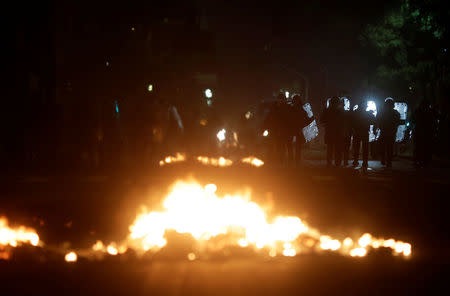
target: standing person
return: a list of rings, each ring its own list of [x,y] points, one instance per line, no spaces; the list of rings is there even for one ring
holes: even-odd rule
[[[306,141],[303,132],[303,128],[309,125],[314,119],[313,117],[309,118],[307,113],[303,107],[304,103],[299,95],[294,95],[292,99],[293,106],[292,107],[292,113],[291,118],[293,130],[292,136],[297,138],[293,144],[294,148],[294,155],[293,159],[295,166],[299,166],[301,162],[301,157],[302,147]]]
[[[386,166],[387,168],[391,168],[392,166],[393,149],[396,137],[397,128],[400,123],[400,113],[394,109],[394,101],[390,98],[385,100],[384,108],[378,118],[378,124],[380,128],[381,132],[380,136],[381,148],[381,164]]]
[[[351,115],[352,115],[350,111],[345,110],[345,103],[343,99],[340,99],[340,109],[341,109],[343,113],[342,114],[343,140],[342,146],[343,164],[344,166],[348,166],[349,157],[352,133],[351,122]]]
[[[363,104],[359,104],[360,107],[356,108],[352,113],[352,120],[353,142],[352,148],[353,150],[353,161],[352,165],[356,167],[359,163],[360,146],[362,145],[362,158],[363,162],[362,165],[362,169],[365,170],[368,168],[368,159],[369,143],[369,139],[370,125],[374,122],[375,118],[372,111],[367,111]]]
[[[323,113],[321,117],[321,122],[325,127],[325,142],[327,145],[327,166],[331,167],[334,158],[334,165],[338,168],[341,164],[342,159],[343,133],[344,129],[342,124],[343,110],[341,109],[340,98],[336,97],[331,98],[329,106]]]
[[[415,162],[416,166],[421,167],[425,167],[431,162],[433,137],[435,129],[435,121],[433,111],[431,108],[430,102],[428,100],[424,99],[420,104],[418,108],[414,112],[412,120],[415,125],[414,130],[414,150]]]
[[[291,133],[289,127],[289,107],[287,103],[286,99],[284,95],[280,93],[277,97],[276,101],[271,107],[268,115],[265,121],[264,125],[269,131],[272,141],[273,141],[272,152],[273,159],[278,163],[283,164],[285,159],[286,151],[289,155],[293,149],[289,150],[289,146],[291,147],[293,146],[288,144],[292,142]]]

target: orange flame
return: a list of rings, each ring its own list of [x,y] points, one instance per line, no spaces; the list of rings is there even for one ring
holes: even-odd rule
[[[241,161],[244,163],[250,164],[256,167],[260,167],[264,165],[264,162],[256,157],[251,156],[249,157],[243,158]]]
[[[223,157],[215,158],[210,158],[206,156],[198,156],[197,159],[197,161],[204,165],[209,165],[223,167],[227,167],[232,165],[233,163],[232,161]]]
[[[30,244],[36,247],[39,243],[39,237],[34,229],[28,228],[24,226],[20,226],[16,228],[12,228],[8,226],[8,220],[4,217],[0,217],[0,246],[8,246],[15,247],[21,244]]]
[[[167,156],[162,160],[160,160],[159,165],[162,166],[166,164],[176,163],[177,162],[182,162],[186,160],[186,158],[185,154],[181,153],[176,153],[176,155],[174,156]]]
[[[386,247],[392,249],[394,254],[400,254],[406,257],[411,256],[411,245],[400,241],[379,239],[375,239],[369,234],[364,234],[358,239],[354,240],[348,237],[341,241],[324,234],[310,227],[298,217],[290,216],[279,216],[269,219],[263,208],[251,200],[248,194],[227,195],[220,197],[216,195],[217,185],[209,184],[204,187],[195,182],[185,182],[179,181],[174,185],[163,203],[163,211],[155,211],[145,212],[138,216],[130,228],[130,232],[127,243],[134,249],[144,251],[152,250],[157,251],[167,245],[165,234],[170,230],[183,234],[190,234],[200,244],[212,243],[211,239],[220,236],[225,240],[220,246],[231,245],[243,247],[251,247],[257,250],[266,250],[271,258],[280,254],[284,256],[294,256],[303,250],[312,249],[316,246],[320,250],[335,251],[341,254],[356,257],[364,257],[368,252],[369,248]],[[195,256],[190,255],[188,260],[194,260]]]

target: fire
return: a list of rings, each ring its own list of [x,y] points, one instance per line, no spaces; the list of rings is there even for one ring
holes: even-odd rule
[[[8,226],[8,220],[4,217],[0,217],[0,247],[4,246],[8,246],[15,247],[21,244],[30,244],[34,246],[38,246],[39,242],[39,237],[34,229],[28,228],[24,226],[20,226],[16,228],[12,228]]]
[[[251,245],[260,249],[264,247],[275,249],[278,244],[291,243],[301,234],[308,231],[308,227],[297,217],[287,217],[279,216],[269,222],[266,213],[258,204],[251,202],[248,195],[227,195],[223,197],[216,196],[216,186],[212,184],[203,187],[196,183],[177,182],[163,203],[164,212],[149,212],[139,215],[130,228],[130,241],[144,250],[157,250],[165,246],[167,242],[164,236],[167,230],[173,230],[179,233],[188,233],[202,243],[220,235],[228,235],[230,244],[239,244],[243,246]]]
[[[217,186],[213,184],[202,186],[195,182],[188,182],[178,181],[173,187],[163,202],[161,211],[146,211],[138,216],[134,222],[129,228],[130,232],[127,242],[130,247],[142,251],[157,251],[166,246],[168,242],[165,235],[169,231],[191,235],[200,246],[212,246],[216,249],[226,246],[238,246],[244,248],[250,247],[265,252],[272,257],[280,254],[287,257],[294,256],[305,250],[327,250],[354,257],[362,257],[366,256],[370,248],[386,247],[392,249],[394,254],[398,254],[407,257],[411,255],[411,245],[400,241],[379,239],[375,239],[369,233],[363,234],[358,240],[347,237],[342,241],[327,235],[323,235],[317,230],[310,227],[298,217],[292,216],[277,216],[270,218],[263,207],[250,200],[250,193],[220,196],[216,194]],[[198,256],[193,253],[188,255],[188,260],[194,260]],[[217,243],[219,237],[221,242]]]
[[[228,167],[233,165],[233,161],[222,156],[216,158],[204,156],[198,156],[193,158],[201,164],[206,165],[221,167]],[[176,156],[167,156],[163,159],[159,161],[159,165],[162,166],[169,164],[172,164],[187,161],[187,156],[183,153],[176,153]],[[256,167],[260,167],[264,165],[264,161],[253,156],[242,158],[240,162],[252,165]]]
[[[177,162],[182,162],[186,160],[186,158],[185,154],[181,153],[176,153],[176,155],[174,156],[167,156],[162,160],[160,160],[159,165],[162,166],[166,164],[176,163]]]
[[[99,240],[95,242],[90,249],[71,251],[62,250],[66,262],[76,262],[79,256],[101,258],[105,255],[115,256],[126,253],[128,249],[132,249],[138,253],[142,253],[147,251],[156,252],[168,245],[167,234],[171,232],[188,235],[194,239],[194,250],[187,254],[187,259],[193,261],[200,257],[205,250],[221,251],[228,246],[242,248],[249,248],[272,257],[280,255],[288,257],[295,256],[303,252],[316,251],[338,252],[340,254],[353,257],[365,257],[371,249],[386,248],[391,249],[393,254],[408,257],[412,255],[412,247],[410,243],[391,239],[376,238],[369,233],[365,233],[358,238],[345,237],[341,240],[319,232],[298,217],[292,216],[271,216],[265,208],[251,200],[250,193],[218,195],[216,184],[210,184],[203,186],[194,181],[178,181],[173,186],[164,200],[159,211],[145,211],[138,216],[129,228],[130,233],[126,239],[120,243],[112,242],[106,244]],[[0,216],[0,259],[9,259],[11,255],[10,248],[15,247],[21,244],[42,245],[36,232],[32,229],[21,226],[14,228],[9,227],[6,218]]]
[[[241,160],[243,163],[247,163],[252,165],[256,167],[260,167],[264,165],[264,162],[256,157],[251,156],[249,157],[244,158]]]
[[[223,157],[215,158],[210,158],[206,156],[198,156],[197,159],[197,161],[204,165],[210,165],[214,166],[227,167],[232,165],[233,163],[232,161]]]
[[[72,252],[67,253],[65,256],[65,261],[68,262],[76,262],[78,258],[77,254],[76,253],[72,251]]]

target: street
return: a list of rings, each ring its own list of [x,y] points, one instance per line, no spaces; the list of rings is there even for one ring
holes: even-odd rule
[[[65,263],[63,258],[42,255],[40,260],[32,253],[20,252],[13,261],[0,262],[0,277],[5,288],[15,294],[54,295],[68,294],[72,295],[117,294],[144,295],[202,295],[257,294],[261,295],[336,294],[340,295],[365,294],[424,294],[444,278],[443,269],[449,262],[449,236],[446,226],[448,206],[449,180],[438,176],[431,171],[417,172],[411,169],[398,170],[384,171],[375,166],[365,174],[351,168],[341,169],[326,169],[320,164],[311,162],[302,169],[260,168],[233,168],[187,167],[181,164],[131,175],[119,174],[108,176],[12,176],[3,179],[0,201],[1,214],[18,223],[33,227],[46,245],[85,248],[91,246],[97,238],[105,241],[119,240],[124,238],[141,205],[157,206],[171,184],[178,179],[194,178],[203,184],[216,183],[219,192],[233,192],[247,187],[252,189],[252,200],[262,204],[271,204],[273,213],[297,216],[322,232],[335,236],[369,232],[378,237],[392,237],[412,243],[412,257],[407,259],[394,256],[382,250],[377,250],[362,258],[351,258],[325,252],[318,254],[301,254],[292,258],[266,258],[252,253],[226,252],[220,256],[203,258],[190,262],[183,256],[159,256],[140,258],[129,255],[115,257],[109,256],[100,261],[81,260],[72,264]]]

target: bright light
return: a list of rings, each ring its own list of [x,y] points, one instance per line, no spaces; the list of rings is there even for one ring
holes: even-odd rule
[[[250,156],[250,157],[243,158],[241,161],[244,163],[250,164],[256,167],[260,167],[264,165],[264,162],[261,160],[255,157]]]
[[[268,130],[264,130],[263,135],[265,137],[267,137],[269,135],[269,131]]]
[[[409,243],[393,240],[378,239],[367,233],[355,240],[348,237],[341,241],[330,236],[321,234],[318,230],[311,228],[298,217],[292,216],[274,216],[266,211],[266,207],[262,207],[250,199],[250,192],[218,196],[217,191],[217,186],[210,184],[203,186],[194,181],[178,181],[173,186],[162,203],[162,211],[143,211],[129,228],[130,234],[127,241],[127,245],[137,251],[145,252],[150,250],[157,251],[164,247],[169,243],[166,238],[167,231],[174,231],[181,234],[189,234],[203,246],[207,241],[214,250],[228,246],[252,247],[273,257],[279,254],[286,256],[295,256],[307,248],[311,250],[319,249],[338,252],[343,255],[348,255],[354,257],[364,257],[367,253],[368,248],[385,247],[390,248],[394,254],[407,257],[412,255],[412,247]],[[199,256],[193,253],[187,256],[189,260],[194,260]]]
[[[217,134],[217,137],[220,142],[224,141],[226,138],[226,131],[225,129],[221,129]]]
[[[371,100],[367,102],[366,112],[367,111],[372,111],[375,117],[377,114],[377,110],[376,103],[373,101]]]
[[[353,111],[356,111],[357,110],[359,106],[356,104],[355,106],[354,104]]]
[[[66,254],[65,257],[65,261],[68,262],[76,262],[77,260],[77,254],[74,252],[70,252]]]
[[[372,236],[368,233],[366,233],[359,239],[358,244],[362,247],[367,247],[372,241]]]
[[[206,89],[204,92],[206,97],[208,98],[212,98],[213,94],[211,89]]]
[[[189,253],[187,256],[188,260],[191,261],[195,260],[196,259],[196,255],[193,253]]]
[[[245,114],[245,117],[247,120],[251,118],[252,114],[251,111],[247,111]]]
[[[350,100],[348,98],[344,97],[341,97],[343,98],[339,98],[343,101],[344,105],[344,110],[349,111],[350,109]]]
[[[4,246],[10,246],[15,247],[21,244],[30,244],[36,247],[39,243],[39,237],[34,229],[23,227],[25,226],[20,226],[16,228],[12,228],[8,226],[8,220],[4,217],[0,217],[0,250]]]
[[[148,91],[151,92],[153,91],[153,86],[154,85],[150,84],[148,86]]]
[[[285,91],[285,96],[287,100],[289,98],[289,94],[291,94],[287,91]]]
[[[350,251],[350,256],[355,257],[363,257],[367,254],[367,250],[364,248],[355,248]]]
[[[108,245],[107,249],[107,253],[114,256],[118,254],[118,251],[116,247],[112,244],[111,244],[109,245]]]

